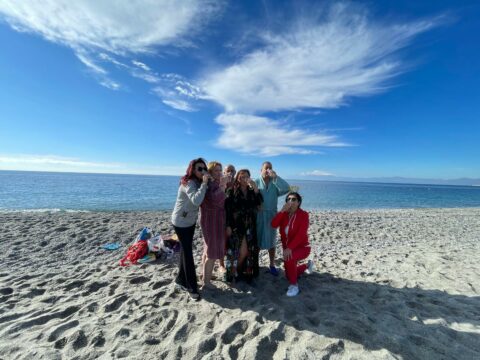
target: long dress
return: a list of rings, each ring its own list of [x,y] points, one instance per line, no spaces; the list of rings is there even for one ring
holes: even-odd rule
[[[271,179],[267,185],[262,178],[256,179],[255,181],[259,190],[263,197],[264,202],[262,208],[258,211],[257,218],[257,235],[260,249],[267,249],[274,248],[276,244],[276,238],[277,230],[271,227],[271,222],[277,212],[277,207],[278,197],[288,193],[289,189],[289,184],[284,180],[278,176],[274,179]]]
[[[226,197],[225,193],[219,186],[218,182],[213,181],[209,183],[208,189],[203,202],[200,207],[200,221],[204,242],[204,252],[209,259],[223,259],[225,252],[225,201]]]
[[[256,224],[257,209],[263,201],[261,193],[256,194],[253,189],[248,188],[246,196],[239,187],[238,189],[228,189],[225,204],[227,224],[232,230],[232,234],[227,241],[227,251],[225,264],[226,270],[226,281],[232,281],[235,275],[235,271],[240,253],[240,249],[243,237],[246,239],[248,253],[242,267],[237,269],[237,273],[243,276],[246,281],[250,282],[254,277],[258,276],[259,268],[258,255],[259,251],[257,239]]]

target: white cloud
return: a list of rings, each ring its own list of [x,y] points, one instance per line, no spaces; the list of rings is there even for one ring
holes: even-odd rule
[[[97,64],[93,57],[87,50],[81,49],[77,49],[75,53],[77,57],[83,64],[87,66],[99,83],[101,85],[112,90],[119,90],[122,86],[117,82],[111,79],[108,75],[108,73],[104,68]],[[105,61],[106,60],[117,63],[114,59],[109,57],[105,54],[100,54],[99,58]]]
[[[189,112],[193,112],[197,110],[194,108],[188,103],[182,100],[162,100],[163,103],[177,110],[179,110]]]
[[[157,96],[161,98],[163,103],[175,109],[190,112],[197,111],[197,109],[194,105],[198,100],[202,100],[205,96],[200,87],[193,84],[180,75],[179,74],[168,74],[164,74],[158,79],[159,85],[152,90]]]
[[[327,147],[338,146],[348,146],[348,144],[341,143],[336,136],[318,132],[313,132],[292,127],[290,125],[276,121],[263,117],[241,114],[221,114],[215,120],[221,127],[221,133],[217,142],[217,146],[246,154],[262,156],[274,156],[282,154],[313,154],[318,152],[305,147],[314,147],[323,146]]]
[[[139,61],[133,60],[132,61],[133,64],[147,72],[151,71],[151,68],[149,67],[145,64]]]
[[[169,44],[180,41],[190,35],[196,30],[213,14],[218,10],[218,6],[212,1],[179,0],[147,1],[115,1],[111,2],[91,0],[76,1],[60,0],[29,1],[3,0],[0,4],[0,11],[11,25],[18,29],[39,34],[48,40],[66,45],[75,48],[102,49],[109,52],[119,54],[152,52],[155,46]]]
[[[88,52],[82,49],[77,49],[76,54],[77,58],[92,71],[100,75],[106,75],[107,71],[96,63],[91,57],[88,53]]]
[[[90,69],[100,84],[114,90],[121,88],[119,83],[109,78],[108,71],[97,63],[97,59],[111,62],[118,66],[127,67],[107,53],[125,56],[142,53],[153,53],[156,47],[165,45],[190,46],[189,40],[222,6],[212,0],[197,1],[193,0],[131,1],[118,1],[110,2],[90,0],[77,1],[61,0],[48,0],[42,1],[26,0],[22,1],[4,0],[0,2],[0,14],[15,30],[37,34],[50,41],[71,47],[78,59]],[[158,80],[147,65],[137,60],[132,60],[132,64],[143,71],[130,70],[132,75],[155,84]]]
[[[110,62],[121,68],[129,68],[129,66],[109,55],[105,53],[100,53],[98,56],[101,60]]]
[[[314,171],[304,172],[299,175],[306,176],[334,176],[334,174],[325,171],[319,170],[312,170]]]
[[[348,97],[370,95],[386,89],[386,82],[403,70],[400,61],[394,56],[398,50],[408,45],[414,36],[427,30],[435,25],[435,21],[422,21],[405,24],[383,24],[372,22],[366,14],[343,4],[337,4],[329,9],[327,13],[317,17],[313,16],[298,18],[294,24],[285,25],[282,33],[266,33],[260,34],[265,45],[249,53],[233,65],[217,70],[206,75],[202,83],[208,98],[220,104],[229,112],[256,113],[270,111],[293,110],[308,108],[335,108],[345,104]]]

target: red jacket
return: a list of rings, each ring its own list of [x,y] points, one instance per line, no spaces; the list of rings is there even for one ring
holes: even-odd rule
[[[271,226],[274,228],[280,228],[280,232],[283,249],[288,248],[292,250],[301,247],[309,246],[308,236],[309,216],[307,212],[299,208],[290,220],[288,212],[278,212],[271,222]],[[288,225],[289,227],[288,236],[286,235],[285,230]]]

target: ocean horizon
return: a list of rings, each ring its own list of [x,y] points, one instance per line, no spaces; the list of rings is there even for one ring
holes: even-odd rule
[[[178,190],[179,176],[161,175],[106,174],[84,173],[40,172],[0,170],[0,211],[151,211],[172,210]],[[303,197],[302,208],[309,210],[338,210],[426,208],[480,207],[480,187],[476,186],[367,182],[359,182],[316,180],[304,180],[286,179],[291,185],[298,188]],[[284,200],[282,196],[279,200],[279,207]]]

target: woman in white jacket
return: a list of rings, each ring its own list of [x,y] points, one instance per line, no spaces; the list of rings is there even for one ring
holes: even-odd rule
[[[199,207],[203,201],[206,193],[208,182],[210,176],[207,171],[206,160],[199,158],[191,161],[187,169],[186,173],[181,179],[176,201],[172,216],[172,222],[181,245],[179,267],[179,271],[175,282],[177,286],[184,290],[188,291],[191,298],[197,301],[200,300],[200,294],[198,293],[196,273],[192,250],[192,245],[196,222],[198,217]]]

